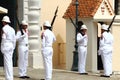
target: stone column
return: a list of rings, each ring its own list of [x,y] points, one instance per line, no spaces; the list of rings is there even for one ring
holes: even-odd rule
[[[41,47],[40,49],[41,45],[40,32],[40,8],[41,10],[40,4],[40,0],[28,0],[28,11],[29,9],[28,13],[28,17],[29,29],[28,27],[29,33],[29,66],[35,68],[43,68],[42,58],[41,51]]]

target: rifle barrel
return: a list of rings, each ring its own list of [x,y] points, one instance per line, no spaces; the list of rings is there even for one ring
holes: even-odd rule
[[[68,16],[75,28],[78,28],[78,26],[74,23],[72,19],[69,15],[68,13]]]
[[[22,35],[24,34],[22,30],[21,25],[19,21],[17,15],[16,18],[20,31]]]
[[[24,34],[22,30],[21,25],[18,18],[17,14],[17,10],[18,6],[16,4],[16,14],[15,15],[18,26],[20,31],[22,35]]]
[[[115,19],[116,15],[115,14],[109,26],[107,31],[109,32],[109,30],[111,27]]]
[[[55,11],[55,13],[51,23],[51,27],[52,27],[56,18],[58,10],[58,5]]]

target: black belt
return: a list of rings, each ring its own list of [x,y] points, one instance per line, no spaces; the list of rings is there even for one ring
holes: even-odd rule
[[[80,45],[78,46],[87,47],[87,45],[86,45]]]

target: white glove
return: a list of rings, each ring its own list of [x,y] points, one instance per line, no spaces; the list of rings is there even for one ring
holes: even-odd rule
[[[101,50],[98,50],[98,55],[101,55],[102,51],[101,53]]]
[[[2,34],[2,38],[5,39],[6,39],[6,35],[4,34]]]
[[[87,37],[87,35],[84,35],[84,37]]]
[[[21,38],[25,38],[26,35],[24,34],[25,35],[21,35]]]

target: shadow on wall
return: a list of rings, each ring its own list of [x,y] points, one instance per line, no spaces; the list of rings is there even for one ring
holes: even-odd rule
[[[53,68],[56,69],[66,69],[66,44],[63,40],[59,34],[56,36],[56,41],[53,45],[54,54],[53,55]]]

